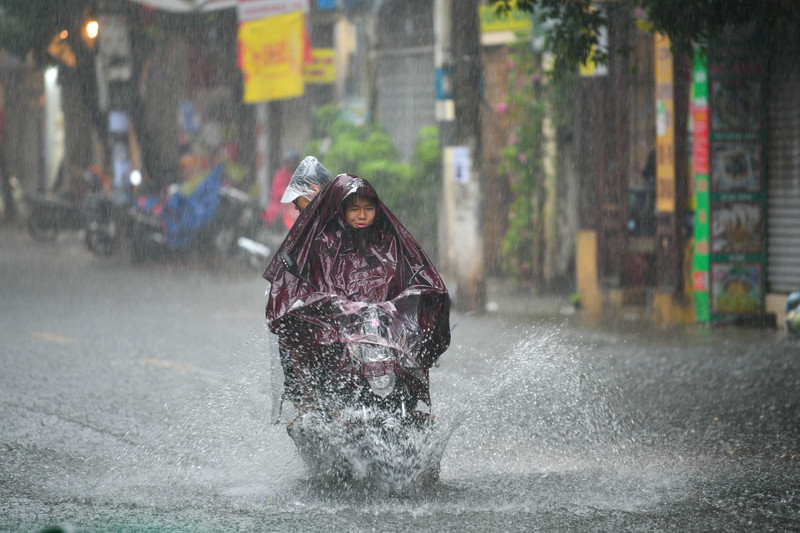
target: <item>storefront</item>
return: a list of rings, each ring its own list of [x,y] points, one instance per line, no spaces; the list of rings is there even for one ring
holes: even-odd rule
[[[745,27],[723,45],[711,48],[707,64],[698,62],[695,71],[695,140],[694,163],[698,209],[694,269],[695,302],[698,321],[719,322],[753,319],[763,322],[774,315],[780,322],[786,295],[800,289],[800,126],[800,104],[796,97],[800,76],[796,63],[800,39],[789,31],[777,42],[770,44],[753,32],[749,37]],[[707,113],[697,111],[705,102]]]
[[[786,33],[782,42],[774,46],[769,67],[769,85],[767,103],[769,131],[767,141],[767,293],[781,295],[783,301],[788,293],[800,290],[800,101],[797,96],[800,89],[800,71],[797,67],[800,50],[800,36],[796,31]]]

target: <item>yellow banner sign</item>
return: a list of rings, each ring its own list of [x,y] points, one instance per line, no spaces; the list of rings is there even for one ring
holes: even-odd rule
[[[244,77],[244,102],[249,103],[293,98],[304,95],[304,77],[303,73],[304,53],[304,14],[299,11],[241,23],[238,31],[239,47],[239,61]]]
[[[334,83],[336,79],[335,62],[335,50],[331,48],[322,48],[318,49],[312,49],[311,53],[312,57],[312,61],[304,66],[305,83],[328,84]]]
[[[655,34],[655,78],[656,102],[656,211],[671,213],[675,211],[675,142],[674,119],[673,74],[673,58],[668,37],[661,34]]]

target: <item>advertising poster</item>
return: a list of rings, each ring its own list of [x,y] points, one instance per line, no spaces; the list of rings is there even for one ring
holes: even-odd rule
[[[694,243],[692,291],[695,305],[695,315],[700,322],[708,322],[711,316],[710,303],[710,214],[709,149],[708,73],[706,59],[697,51],[694,59],[691,109],[693,121],[692,147],[695,207]]]
[[[716,263],[712,265],[712,312],[719,314],[756,314],[761,312],[763,295],[762,290],[762,265],[757,263],[736,264]]]
[[[311,50],[311,61],[304,64],[304,74],[305,82],[311,84],[330,84],[335,83],[336,79],[335,56],[335,50],[331,48],[316,48]]]
[[[239,62],[244,78],[244,103],[250,103],[285,99],[303,96],[305,88],[304,76],[305,44],[305,17],[301,11],[267,17],[266,18],[243,22],[239,25]]]
[[[656,208],[657,212],[673,213],[675,209],[675,143],[674,120],[673,67],[673,58],[668,37],[661,34],[655,34],[655,79],[656,101]]]
[[[452,179],[455,183],[464,184],[468,183],[470,180],[471,168],[471,160],[469,148],[465,146],[452,147],[453,173]]]
[[[712,146],[713,152],[712,156],[714,181],[714,192],[740,192],[757,193],[761,191],[762,182],[761,147],[761,142],[715,142]]]
[[[756,202],[734,202],[730,203],[717,203],[712,214],[712,253],[719,254],[760,254],[763,249],[762,237],[763,233],[762,220],[762,206]]]
[[[708,223],[708,236],[702,250],[707,252],[705,263],[695,258],[695,282],[704,275],[703,266],[707,269],[710,310],[703,315],[695,299],[698,319],[711,322],[733,321],[738,318],[763,314],[764,308],[766,245],[765,143],[766,139],[764,93],[765,82],[763,48],[757,32],[740,29],[712,42],[709,49],[707,67],[708,117],[708,146],[706,155],[708,175],[703,207],[698,203],[698,220],[704,208]],[[697,199],[702,197],[698,186]],[[696,252],[701,250],[699,241]]]

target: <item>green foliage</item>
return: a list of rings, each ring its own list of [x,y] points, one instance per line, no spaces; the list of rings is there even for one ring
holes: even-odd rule
[[[438,128],[432,126],[428,126],[422,128],[418,133],[418,140],[415,152],[415,161],[418,165],[423,175],[430,176],[438,174],[441,162],[441,151],[438,136]]]
[[[726,27],[753,24],[767,35],[776,35],[784,39],[787,26],[800,11],[800,4],[792,0],[731,0],[719,1],[697,0],[673,0],[666,2],[655,0],[638,0],[634,3],[645,10],[654,30],[668,35],[675,49],[687,52],[697,45],[702,49],[706,48],[710,39],[720,36]]]
[[[606,25],[606,15],[604,10],[595,8],[594,0],[517,0],[516,9],[535,13],[541,20],[559,21],[550,27],[546,36],[546,47],[553,52],[554,60],[552,76],[559,78],[572,72],[578,64],[585,64],[593,51],[595,61],[602,63],[607,60],[607,51],[598,46],[599,30]],[[513,10],[512,0],[497,0],[494,5],[498,15]]]
[[[316,139],[312,140],[306,148],[305,153],[315,155],[333,174],[348,173],[367,179],[376,189],[382,200],[403,223],[412,234],[430,251],[436,239],[436,205],[439,189],[439,164],[441,157],[437,127],[428,127],[420,130],[412,164],[401,162],[391,137],[386,133],[380,124],[368,124],[357,126],[339,117],[339,109],[331,104],[320,107],[315,113]]]
[[[536,275],[538,257],[541,253],[541,237],[543,229],[543,209],[545,198],[542,152],[545,105],[542,96],[541,71],[534,56],[523,46],[515,48],[511,55],[513,67],[509,82],[509,120],[516,126],[513,134],[503,152],[499,172],[509,177],[512,198],[508,214],[508,228],[503,240],[502,254],[510,274],[525,282],[531,282]]]
[[[629,0],[628,4],[632,22],[633,8],[641,8],[645,12],[654,32],[667,34],[676,50],[687,52],[698,46],[703,50],[708,44],[709,40],[720,35],[726,27],[752,23],[766,35],[782,38],[788,30],[788,25],[800,11],[800,2],[793,0],[669,0]],[[516,9],[538,13],[542,18],[557,21],[548,32],[547,39],[548,47],[555,55],[553,75],[557,78],[574,71],[576,66],[585,62],[597,42],[599,28],[607,24],[605,9],[593,9],[591,4],[603,6],[590,0],[516,0]],[[494,6],[499,14],[514,9],[511,0],[496,0]],[[608,57],[608,50],[597,50],[596,59],[603,63]]]
[[[569,298],[569,301],[572,306],[576,308],[580,308],[581,306],[581,301],[580,294],[576,292],[576,293],[571,294]]]
[[[568,86],[574,79],[568,75],[554,79],[547,78],[536,57],[525,44],[518,44],[511,49],[510,58],[513,65],[509,78],[508,99],[509,119],[514,128],[507,145],[503,151],[499,172],[510,180],[511,200],[508,213],[508,227],[503,239],[501,252],[509,274],[526,283],[541,284],[543,277],[545,204],[547,199],[546,178],[543,164],[545,119],[549,119],[553,126],[567,120]]]

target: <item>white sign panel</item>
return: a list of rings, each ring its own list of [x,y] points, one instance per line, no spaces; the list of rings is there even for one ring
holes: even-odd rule
[[[103,73],[107,81],[128,81],[131,76],[131,50],[127,24],[124,16],[100,16],[98,20],[99,24],[99,54],[101,61]]]
[[[236,5],[237,0],[131,0],[137,3],[152,7],[159,10],[182,13],[199,12],[206,12],[232,8]]]
[[[470,182],[471,164],[469,147],[463,146],[452,147],[453,159],[453,182],[463,184]]]
[[[237,14],[239,22],[246,22],[260,19],[291,12],[301,11],[305,13],[309,12],[309,5],[308,0],[238,0],[237,5]]]

